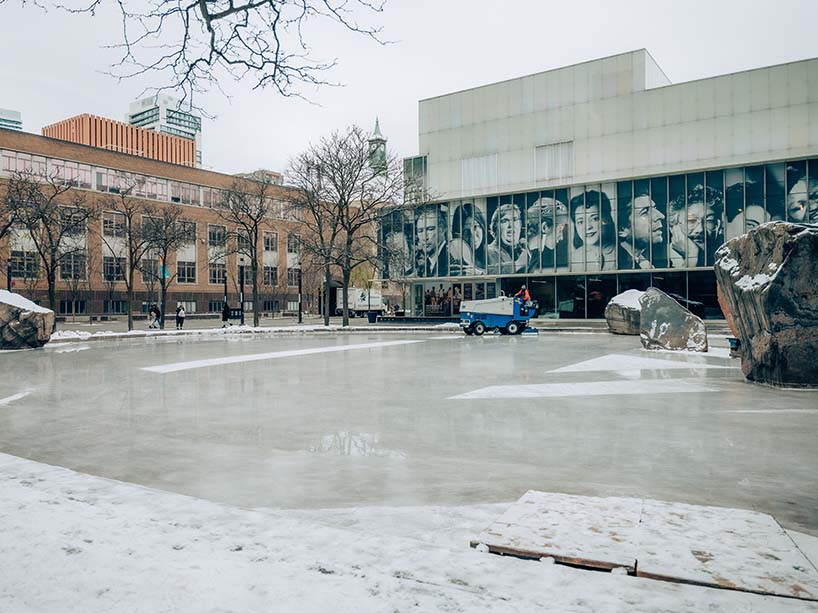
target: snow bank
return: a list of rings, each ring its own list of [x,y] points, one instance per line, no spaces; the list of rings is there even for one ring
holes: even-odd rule
[[[742,611],[818,611],[818,604],[588,571],[471,551],[466,541],[453,549],[403,536],[371,534],[364,521],[358,531],[272,513],[238,508],[78,473],[0,454],[0,607],[2,611],[215,611],[296,611],[304,613],[391,611],[707,611],[711,613]]]
[[[51,313],[51,310],[40,306],[20,295],[6,290],[0,290],[0,303],[4,303],[25,311],[41,313]]]

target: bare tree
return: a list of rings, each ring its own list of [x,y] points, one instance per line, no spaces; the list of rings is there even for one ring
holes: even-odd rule
[[[379,222],[400,204],[403,196],[403,180],[402,165],[396,156],[384,154],[376,160],[371,157],[369,135],[358,126],[353,126],[342,132],[336,132],[312,146],[293,161],[288,171],[289,179],[302,194],[292,196],[290,204],[301,214],[295,221],[305,226],[306,232],[302,232],[303,239],[311,252],[324,263],[326,286],[333,266],[339,268],[342,278],[342,295],[343,325],[347,326],[349,322],[348,290],[353,271],[361,265],[375,263],[379,255],[377,229]]]
[[[153,82],[164,81],[161,88],[181,91],[186,99],[192,100],[193,94],[219,85],[224,77],[236,80],[250,80],[255,88],[271,87],[284,96],[300,96],[300,86],[312,87],[330,84],[325,75],[337,65],[335,60],[323,61],[312,58],[309,41],[329,36],[326,25],[334,26],[337,30],[357,33],[380,44],[380,28],[365,22],[384,11],[382,0],[248,0],[241,1],[187,0],[164,0],[148,3],[131,0],[89,0],[77,7],[67,7],[54,0],[54,5],[70,12],[93,15],[109,6],[120,15],[121,41],[112,46],[122,53],[110,73],[119,80],[148,74]],[[43,0],[34,3],[43,6],[50,3]]]
[[[325,290],[323,296],[323,313],[324,325],[328,326],[330,322],[330,298],[329,291],[331,286],[333,265],[337,262],[340,248],[341,216],[338,200],[330,198],[330,192],[324,188],[324,183],[317,152],[313,148],[297,156],[290,164],[287,172],[288,183],[294,187],[285,197],[289,216],[294,219],[302,226],[301,247],[303,256],[311,261],[321,270]]]
[[[25,227],[38,254],[48,286],[49,307],[56,312],[57,292],[56,286],[58,270],[64,262],[85,250],[85,237],[89,221],[96,217],[96,209],[88,203],[84,193],[74,189],[56,174],[48,176],[37,175],[30,172],[18,172],[13,175],[7,184],[6,204],[16,219]]]
[[[133,307],[135,288],[136,273],[140,268],[142,258],[150,247],[149,238],[143,227],[143,220],[153,215],[154,208],[151,204],[139,199],[133,198],[132,194],[138,185],[138,180],[131,180],[119,190],[119,193],[102,201],[103,213],[103,223],[102,242],[109,251],[122,253],[125,261],[124,278],[126,289],[128,331],[133,329]]]
[[[169,264],[170,257],[181,247],[195,240],[195,235],[191,236],[191,223],[183,218],[183,208],[179,205],[174,203],[162,207],[151,217],[145,217],[143,221],[143,230],[147,238],[150,251],[157,256],[159,261],[158,280],[160,291],[160,307],[162,315],[160,323],[160,329],[164,329],[166,314],[168,288],[172,285],[177,276],[177,271],[171,271]]]
[[[246,258],[250,271],[252,290],[253,316],[253,326],[258,328],[260,315],[259,300],[259,277],[263,263],[261,257],[263,252],[260,248],[263,230],[272,215],[274,187],[268,183],[251,180],[240,180],[233,183],[229,189],[225,190],[217,212],[221,220],[228,224],[227,236],[234,247],[233,251],[241,258]]]

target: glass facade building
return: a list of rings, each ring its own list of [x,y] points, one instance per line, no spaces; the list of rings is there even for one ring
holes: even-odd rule
[[[383,247],[382,276],[411,285],[411,314],[430,316],[457,316],[460,301],[516,292],[524,282],[539,304],[540,317],[601,318],[608,300],[621,291],[658,286],[702,317],[721,318],[712,268],[718,246],[762,223],[781,220],[818,224],[818,129],[818,86],[818,64],[813,60],[672,86],[644,50],[421,102],[421,155],[405,162],[416,205],[393,213],[382,223],[380,242]],[[740,99],[745,81],[750,87],[748,100]],[[773,95],[774,86],[784,87],[786,96]],[[771,120],[787,118],[782,128]],[[693,111],[682,108],[690,98]]]

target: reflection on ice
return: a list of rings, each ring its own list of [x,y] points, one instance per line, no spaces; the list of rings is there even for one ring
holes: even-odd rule
[[[387,449],[378,447],[378,435],[373,433],[359,433],[343,431],[339,431],[335,433],[324,435],[318,444],[310,447],[309,451],[313,453],[331,453],[344,456],[370,456],[403,459],[407,458],[407,452]]]

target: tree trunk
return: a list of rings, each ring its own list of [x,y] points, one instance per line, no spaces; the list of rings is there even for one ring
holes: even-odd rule
[[[128,331],[133,330],[133,315],[132,308],[134,292],[133,290],[134,284],[134,272],[132,268],[129,273],[129,282],[126,288],[126,300]]]
[[[349,327],[348,297],[348,293],[350,277],[351,275],[348,267],[344,267],[342,275],[342,310],[343,314],[342,327]]]
[[[331,281],[331,269],[329,265],[326,265],[324,273],[325,277],[324,289],[324,307],[323,311],[324,319],[324,326],[330,326],[330,303]]]
[[[253,327],[259,327],[260,321],[259,305],[258,278],[258,269],[257,262],[255,259],[251,266],[252,280],[252,292],[253,314]]]
[[[166,284],[162,278],[160,281],[160,307],[161,315],[159,323],[160,330],[164,330],[166,318]],[[160,269],[160,275],[164,273]]]
[[[58,311],[56,307],[56,270],[49,270],[47,275],[49,307],[55,314],[54,321],[52,327],[52,332],[56,332],[56,315]]]

